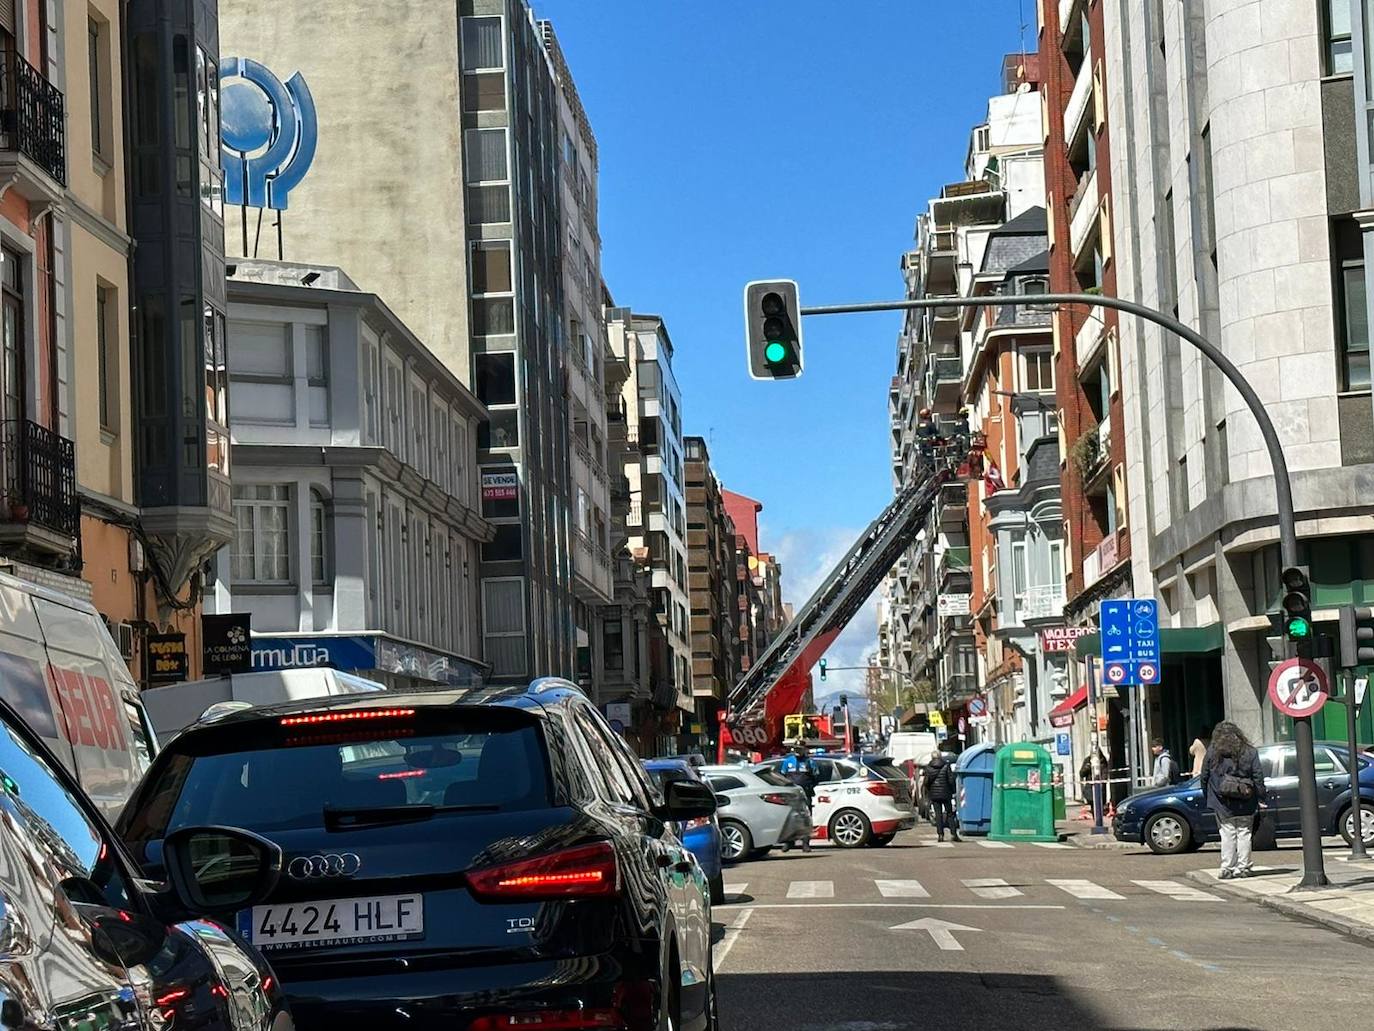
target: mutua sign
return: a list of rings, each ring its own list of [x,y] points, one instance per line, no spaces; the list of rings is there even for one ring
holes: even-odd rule
[[[251,641],[252,670],[257,671],[328,667],[345,671],[368,670],[376,667],[376,639],[369,636],[329,635],[312,637],[254,637]]]
[[[1038,632],[1041,653],[1058,653],[1072,651],[1077,640],[1094,632],[1094,628],[1090,626],[1062,626],[1042,629]]]

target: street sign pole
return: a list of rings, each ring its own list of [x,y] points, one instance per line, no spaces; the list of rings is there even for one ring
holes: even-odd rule
[[[1344,694],[1347,712],[1348,755],[1351,772],[1351,809],[1353,838],[1351,848],[1351,860],[1364,860],[1368,858],[1363,836],[1363,816],[1361,802],[1361,787],[1359,771],[1357,732],[1357,705],[1354,673],[1347,672],[1344,677],[1345,687]]]
[[[1088,657],[1087,664],[1088,705],[1091,721],[1090,749],[1090,768],[1092,780],[1092,794],[1093,826],[1090,833],[1097,835],[1105,834],[1107,829],[1103,824],[1104,802],[1104,786],[1102,782],[1106,773],[1100,760],[1101,755],[1099,721],[1099,700],[1092,658]]]

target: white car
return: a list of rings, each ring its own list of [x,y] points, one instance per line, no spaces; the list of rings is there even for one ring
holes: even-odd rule
[[[816,786],[812,813],[813,839],[831,841],[841,848],[880,847],[889,844],[899,831],[911,829],[917,824],[910,784],[903,772],[886,757],[851,756],[841,757],[813,757],[820,775],[820,783]],[[778,770],[783,760],[773,760],[759,768]]]

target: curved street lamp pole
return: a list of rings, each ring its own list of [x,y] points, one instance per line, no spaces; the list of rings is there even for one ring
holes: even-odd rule
[[[1239,393],[1257,423],[1273,468],[1281,565],[1285,567],[1298,565],[1297,533],[1290,475],[1280,440],[1269,414],[1251,384],[1223,351],[1192,328],[1173,317],[1130,300],[1096,294],[1050,293],[1029,295],[992,295],[976,297],[928,297],[914,299],[805,307],[800,309],[801,316],[813,316],[952,307],[1077,305],[1118,310],[1156,324],[1194,346],[1220,370]],[[1315,888],[1327,885],[1321,842],[1317,800],[1312,725],[1309,717],[1294,718],[1299,780],[1299,807],[1301,818],[1304,872],[1298,888]]]

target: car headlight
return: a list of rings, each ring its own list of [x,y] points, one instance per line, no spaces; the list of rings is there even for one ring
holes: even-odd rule
[[[1116,814],[1119,816],[1125,816],[1131,809],[1131,803],[1128,801],[1123,801],[1116,809]]]

